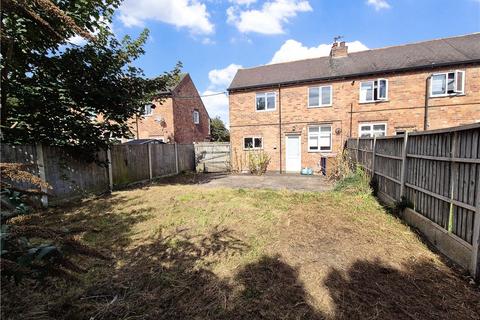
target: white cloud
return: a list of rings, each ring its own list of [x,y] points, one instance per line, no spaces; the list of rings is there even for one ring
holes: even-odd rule
[[[233,3],[239,5],[244,5],[249,6],[251,4],[256,2],[258,0],[229,0],[230,3]]]
[[[373,6],[376,11],[379,11],[383,9],[387,9],[391,7],[389,3],[385,0],[367,0],[367,5]]]
[[[236,6],[232,6],[227,9],[227,22],[232,24],[242,33],[254,32],[268,35],[281,34],[285,33],[283,26],[284,24],[289,22],[289,19],[295,17],[300,12],[304,12],[313,11],[308,1],[304,0],[273,0],[264,3],[260,9],[251,9],[243,10]]]
[[[218,92],[207,90],[202,93],[202,100],[211,118],[219,116],[228,128],[229,126],[229,115],[228,100],[228,96],[225,94],[215,95],[211,95]]]
[[[233,79],[238,69],[243,67],[240,65],[235,64],[231,64],[226,67],[222,69],[214,69],[210,71],[208,75],[210,82],[210,88],[221,88],[222,90],[228,87]]]
[[[270,63],[275,63],[314,58],[325,56],[329,56],[331,48],[331,44],[321,44],[316,47],[308,47],[303,45],[302,43],[292,39],[286,41],[274,55]],[[348,47],[348,52],[355,52],[369,49],[359,41],[347,42],[346,44]]]
[[[228,107],[228,96],[225,94],[215,94],[217,93],[224,92],[230,84],[238,69],[242,68],[242,66],[233,63],[222,69],[214,69],[209,72],[208,75],[210,83],[207,90],[202,93],[202,99],[209,113],[210,117],[220,116],[227,126],[229,126]]]
[[[147,20],[151,20],[158,21],[189,29],[192,33],[199,34],[210,34],[214,32],[214,25],[209,19],[210,15],[207,10],[206,5],[196,0],[127,0],[119,7],[120,15],[119,17],[125,26],[144,26]]]

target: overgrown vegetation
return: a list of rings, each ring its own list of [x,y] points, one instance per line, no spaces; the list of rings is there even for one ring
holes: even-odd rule
[[[262,175],[266,173],[269,164],[271,159],[270,155],[266,152],[262,150],[256,150],[252,151],[248,151],[248,164],[249,172],[252,174],[258,175]]]
[[[74,260],[88,272],[78,275],[78,281],[74,283],[47,277],[42,288],[27,280],[15,286],[12,282],[2,282],[1,319],[23,318],[64,319],[328,319],[384,319],[405,318],[428,319],[475,319],[480,311],[480,294],[451,270],[417,238],[416,234],[381,207],[372,195],[354,191],[353,187],[368,190],[362,174],[337,187],[337,191],[321,193],[236,189],[209,189],[204,186],[186,185],[187,181],[170,178],[168,184],[115,192],[109,197],[92,198],[66,209],[52,209],[39,215],[28,215],[12,222],[17,228],[38,221],[43,228],[53,228],[60,225],[67,230],[79,230],[78,239],[102,252],[111,252],[112,261],[84,258]]]
[[[357,166],[354,171],[352,171],[341,180],[336,183],[334,190],[340,192],[355,194],[371,195],[373,191],[371,187],[371,180],[368,174],[359,166]]]
[[[342,152],[337,153],[336,157],[332,160],[332,164],[331,169],[327,170],[327,178],[332,181],[338,182],[350,176],[354,172],[353,168],[354,168],[353,162],[349,154],[347,149],[343,149]]]
[[[32,196],[40,196],[45,193],[42,189],[48,190],[49,186],[36,176],[28,171],[29,165],[12,163],[5,164],[0,162],[1,184],[0,198],[1,208],[0,217],[1,221],[0,230],[0,256],[1,276],[3,280],[13,279],[17,284],[24,278],[43,280],[48,276],[67,278],[71,280],[75,278],[74,273],[86,271],[71,260],[71,256],[80,255],[104,258],[102,254],[86,246],[73,237],[68,230],[60,230],[56,228],[49,228],[35,224],[16,225],[15,220],[20,220],[32,212],[32,208],[25,203],[31,201]],[[29,189],[22,189],[20,185],[27,185]]]

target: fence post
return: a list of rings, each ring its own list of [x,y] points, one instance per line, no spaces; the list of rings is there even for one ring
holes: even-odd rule
[[[405,195],[405,188],[406,172],[407,156],[408,132],[405,132],[402,152],[402,156],[401,175],[400,196],[400,201]]]
[[[357,137],[356,152],[356,163],[359,164],[359,145],[360,137]]]
[[[175,157],[176,173],[177,174],[179,173],[178,158],[178,146],[176,142],[174,143]]]
[[[147,144],[148,150],[148,156],[149,174],[149,180],[152,180],[153,176],[152,167],[152,151],[151,153],[152,144],[150,143]]]
[[[376,135],[374,135],[372,150],[372,168],[371,166],[372,174],[372,179],[374,179],[375,173],[375,161],[376,145]]]
[[[472,256],[471,258],[472,272],[473,278],[480,282],[480,187],[477,187],[476,204],[476,210],[474,218],[473,234],[472,243]],[[480,185],[480,180],[477,180],[477,185]],[[480,178],[480,175],[477,176]]]
[[[450,162],[451,167],[450,178],[450,207],[449,211],[448,230],[451,233],[453,229],[453,219],[454,213],[453,215],[454,207],[453,201],[454,197],[454,190],[455,182],[458,178],[458,165],[451,159]],[[457,133],[455,130],[453,133],[451,152],[450,150],[450,158],[452,158],[456,156],[457,137]]]
[[[41,180],[45,183],[47,183],[46,178],[46,171],[43,152],[43,147],[41,143],[35,144],[36,148],[36,160],[39,172],[39,176]],[[41,190],[44,194],[42,194],[41,199],[41,203],[43,207],[48,207],[48,197],[47,193],[49,189],[43,186],[42,185]]]
[[[113,190],[113,175],[112,164],[111,147],[108,147],[107,149],[107,153],[108,171],[109,189],[110,192],[114,191]]]

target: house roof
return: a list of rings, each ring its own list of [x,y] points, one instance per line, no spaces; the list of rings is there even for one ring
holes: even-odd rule
[[[159,92],[158,94],[160,95],[171,94],[183,80],[188,74],[189,73],[180,73],[178,77],[174,82],[167,86],[165,90]]]
[[[476,62],[480,62],[480,33],[428,41],[351,53],[347,57],[331,58],[331,56],[282,63],[266,65],[252,68],[238,70],[228,90],[244,89],[319,80],[327,80],[365,75],[371,75],[380,73],[411,70]]]

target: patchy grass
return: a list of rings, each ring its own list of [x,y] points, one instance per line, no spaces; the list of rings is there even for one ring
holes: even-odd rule
[[[480,319],[480,293],[448,267],[419,240],[413,232],[394,217],[387,214],[371,195],[363,176],[351,176],[332,192],[320,193],[235,189],[207,189],[192,185],[153,185],[142,188],[116,192],[105,198],[90,199],[66,209],[54,209],[31,218],[30,222],[41,221],[44,225],[75,230],[84,241],[109,255],[111,259],[107,262],[90,259],[77,262],[88,270],[77,283],[67,283],[62,280],[49,280],[39,288],[28,282],[16,286],[12,283],[2,283],[2,318],[75,319],[326,319],[374,318],[387,319]],[[30,223],[28,218],[20,223]]]

